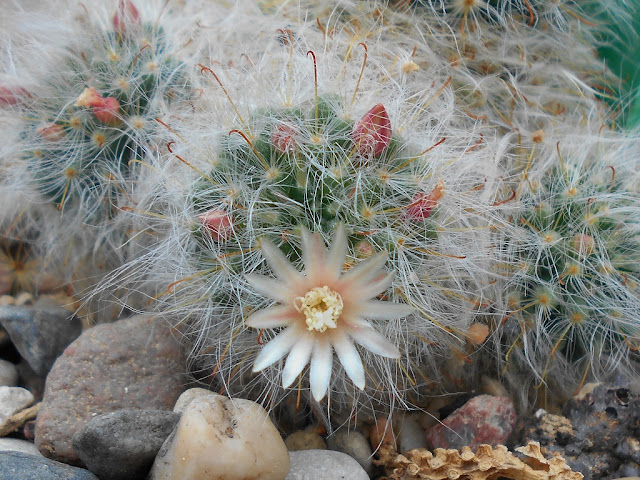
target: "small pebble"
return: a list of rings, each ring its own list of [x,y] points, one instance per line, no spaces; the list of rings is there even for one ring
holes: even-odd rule
[[[211,392],[209,396],[201,396],[191,401],[184,410],[177,428],[165,442],[157,456],[150,475],[150,480],[196,480],[200,479],[233,480],[243,479],[284,480],[289,470],[289,456],[283,440],[264,409],[256,403],[241,399],[231,399]]]
[[[16,387],[0,386],[0,425],[2,425],[8,418],[30,406],[34,403],[35,399],[31,392],[21,387]]]
[[[328,437],[327,444],[329,449],[345,453],[356,460],[369,475],[373,469],[373,451],[367,439],[362,433],[355,431],[348,432],[346,431],[339,431]]]
[[[444,419],[443,422],[431,428],[427,433],[427,440],[433,448],[458,449],[464,446],[468,446],[475,451],[478,445],[483,444],[494,446],[504,444],[515,427],[516,413],[513,403],[508,397],[495,397],[488,395],[480,395],[471,399]]]
[[[330,450],[306,450],[302,451],[289,452],[291,467],[285,480],[369,480],[369,476],[359,463],[355,459],[344,453]]]
[[[12,387],[17,385],[19,377],[17,368],[14,364],[4,359],[0,359],[0,386],[7,386]]]
[[[323,438],[317,432],[301,431],[297,431],[289,435],[285,440],[285,444],[290,452],[295,451],[317,449],[326,449],[327,445]]]
[[[63,351],[81,332],[81,322],[66,309],[60,307],[44,309],[24,306],[0,306],[0,323],[8,333],[13,343],[20,354],[37,374],[46,375],[56,359]]]
[[[27,479],[34,480],[98,480],[98,478],[87,470],[70,466],[66,464],[45,458],[40,455],[32,455],[20,452],[10,451],[0,452],[0,479],[5,480],[23,480]]]
[[[33,443],[28,441],[14,438],[0,438],[0,452],[5,451],[15,451],[38,456],[42,456],[38,450]]]
[[[1,295],[0,298],[0,306],[13,305],[15,305],[15,299],[13,296],[9,295]],[[2,283],[0,280],[0,292],[2,292]]]
[[[426,448],[427,444],[423,429],[418,420],[418,414],[405,414],[401,420],[397,431],[398,451],[401,453],[414,449],[421,448]]]
[[[158,452],[179,421],[180,414],[161,410],[122,410],[98,416],[89,421],[82,429],[73,436],[72,443],[75,452],[89,470],[95,474],[102,480],[144,480],[148,473]]]
[[[32,305],[34,302],[34,298],[32,294],[28,292],[20,292],[15,298],[15,305],[17,306],[21,306]]]

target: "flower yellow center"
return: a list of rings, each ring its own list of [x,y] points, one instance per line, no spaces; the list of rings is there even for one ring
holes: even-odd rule
[[[343,310],[343,300],[339,293],[332,290],[328,286],[316,287],[310,290],[302,297],[297,297],[293,300],[295,309],[306,316],[306,323],[309,331],[314,330],[319,332],[323,332],[330,328],[337,328],[337,322]]]

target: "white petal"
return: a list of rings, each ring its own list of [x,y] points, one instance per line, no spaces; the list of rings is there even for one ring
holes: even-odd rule
[[[348,247],[346,233],[344,225],[340,224],[337,229],[333,238],[333,242],[330,250],[328,256],[326,268],[329,275],[335,278],[338,278],[342,271]]]
[[[336,353],[348,376],[359,389],[364,389],[365,385],[365,379],[364,370],[361,359],[357,350],[348,336],[344,332],[338,331],[331,335],[331,342]]]
[[[360,321],[361,322],[353,321],[349,323],[349,329],[350,337],[357,343],[371,352],[377,355],[390,358],[400,358],[400,353],[396,346],[385,337],[369,326],[368,322]]]
[[[311,361],[310,372],[310,385],[312,394],[314,399],[319,403],[325,396],[330,384],[331,375],[332,371],[333,353],[330,342],[326,338],[316,339]]]
[[[302,250],[306,276],[311,279],[312,283],[314,278],[324,272],[326,257],[326,251],[324,243],[319,233],[311,234],[306,228],[302,228]]]
[[[415,308],[411,307],[410,305],[385,301],[379,301],[371,300],[369,301],[361,302],[358,307],[356,314],[364,318],[376,320],[390,320],[407,316],[414,312]]]
[[[292,292],[284,285],[276,280],[272,277],[255,274],[246,274],[245,279],[250,283],[253,288],[266,297],[285,303],[292,301]]]
[[[302,331],[299,325],[295,324],[288,327],[265,345],[255,360],[253,368],[253,372],[258,372],[271,365],[284,357],[299,338]]]
[[[262,253],[264,257],[274,273],[279,279],[285,283],[289,284],[298,282],[303,277],[293,266],[279,248],[269,241],[264,238],[261,242]]]
[[[343,293],[348,297],[350,301],[358,302],[359,301],[372,298],[385,291],[391,284],[395,275],[395,272],[391,272],[378,280],[363,286],[354,285],[345,287],[349,289]]]
[[[278,305],[263,309],[262,309],[252,314],[245,323],[248,327],[260,329],[265,328],[276,328],[290,325],[299,314],[299,313],[289,306],[282,305]]]
[[[388,252],[384,251],[376,254],[357,264],[346,272],[341,279],[345,284],[348,283],[356,282],[363,285],[368,283],[376,277],[386,262],[388,257]]]
[[[314,338],[312,334],[307,334],[298,340],[291,350],[284,367],[282,375],[282,382],[283,388],[289,387],[307,364],[311,355],[314,343]]]

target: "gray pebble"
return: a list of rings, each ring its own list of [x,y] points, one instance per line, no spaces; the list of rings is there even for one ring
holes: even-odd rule
[[[13,451],[0,452],[0,480],[7,480],[98,480],[97,477],[87,470],[74,467],[39,456]]]
[[[46,375],[56,359],[71,342],[80,335],[82,327],[80,321],[70,312],[62,307],[42,309],[24,306],[0,306],[0,323],[8,333],[15,347],[36,373],[40,375]]]
[[[152,466],[155,456],[180,419],[180,414],[161,410],[122,410],[93,418],[78,432],[73,436],[72,445],[75,452],[88,469],[102,480],[129,480],[144,479]]]
[[[16,366],[12,363],[4,359],[0,359],[0,386],[7,386],[12,387],[17,385],[19,376]]]
[[[14,438],[0,438],[0,452],[5,451],[13,451],[20,452],[32,455],[41,456],[40,452],[38,450],[33,443],[28,441]]]
[[[326,450],[306,450],[302,451],[295,451],[289,453],[291,464],[289,472],[285,480],[369,480],[369,476],[361,466],[350,456],[341,452]]]
[[[402,417],[397,433],[398,451],[402,453],[413,449],[422,448],[426,448],[427,444],[424,430],[419,422],[418,415],[422,414],[407,414]]]
[[[33,404],[35,400],[33,395],[26,389],[19,387],[0,386],[0,425],[9,417],[19,412]]]
[[[355,431],[350,432],[344,431],[338,431],[327,438],[327,444],[329,449],[345,453],[355,459],[367,473],[371,474],[373,467],[372,450],[368,440],[362,433]]]

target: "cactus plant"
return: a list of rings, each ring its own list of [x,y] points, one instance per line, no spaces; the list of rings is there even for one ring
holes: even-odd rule
[[[640,326],[637,315],[640,308],[638,256],[640,225],[635,212],[640,204],[632,172],[633,144],[618,140],[611,152],[603,153],[601,145],[562,148],[548,161],[527,172],[518,188],[518,205],[514,211],[505,245],[515,269],[506,282],[508,314],[502,321],[505,372],[530,371],[540,384],[548,382],[551,387],[575,388],[587,378],[610,378],[617,373],[633,370],[640,338]]]
[[[136,268],[156,283],[157,308],[178,320],[191,344],[194,366],[203,376],[228,391],[250,390],[267,403],[275,403],[290,391],[292,366],[284,367],[280,357],[263,361],[262,349],[272,351],[282,337],[279,324],[264,325],[262,310],[272,311],[268,277],[273,273],[264,263],[262,253],[278,277],[286,260],[298,269],[307,269],[314,261],[306,237],[310,231],[316,245],[329,244],[334,236],[346,258],[338,265],[346,277],[366,263],[387,253],[386,273],[394,272],[378,298],[392,306],[364,314],[376,339],[386,338],[389,349],[375,349],[370,343],[359,350],[366,372],[363,377],[350,370],[358,362],[333,362],[331,381],[314,386],[314,360],[311,367],[311,386],[302,368],[294,370],[301,377],[291,387],[321,401],[326,391],[330,410],[349,404],[354,397],[361,404],[374,397],[386,404],[410,391],[418,394],[437,387],[436,378],[447,376],[441,360],[456,351],[466,353],[466,333],[477,311],[487,306],[484,296],[489,249],[485,215],[491,195],[478,185],[484,180],[474,163],[452,167],[452,159],[477,156],[487,162],[486,152],[469,147],[477,140],[463,137],[443,138],[448,119],[443,113],[435,129],[417,116],[421,108],[405,100],[406,89],[400,85],[379,90],[380,80],[372,74],[359,76],[366,54],[345,64],[332,52],[316,55],[288,42],[271,44],[263,59],[254,57],[249,67],[200,67],[211,83],[201,99],[212,111],[198,112],[183,123],[170,125],[180,136],[169,145],[169,155],[178,157],[195,179],[181,186],[182,198],[164,217],[174,230],[166,241],[130,267],[125,276],[134,279]],[[446,111],[453,97],[438,98],[448,84],[446,78],[430,89],[433,107]],[[247,92],[254,92],[253,84],[272,87],[259,107]],[[296,78],[273,74],[274,61],[285,72],[296,72]],[[384,68],[377,69],[370,51],[366,67],[383,76]],[[335,287],[340,281],[332,277],[314,288]],[[386,311],[415,313],[403,316],[383,315]],[[338,317],[336,325],[350,325],[351,319]],[[344,293],[345,312],[351,298]],[[344,341],[335,351],[343,356]],[[314,297],[320,294],[313,288],[307,292]],[[253,279],[262,278],[258,289]]]

